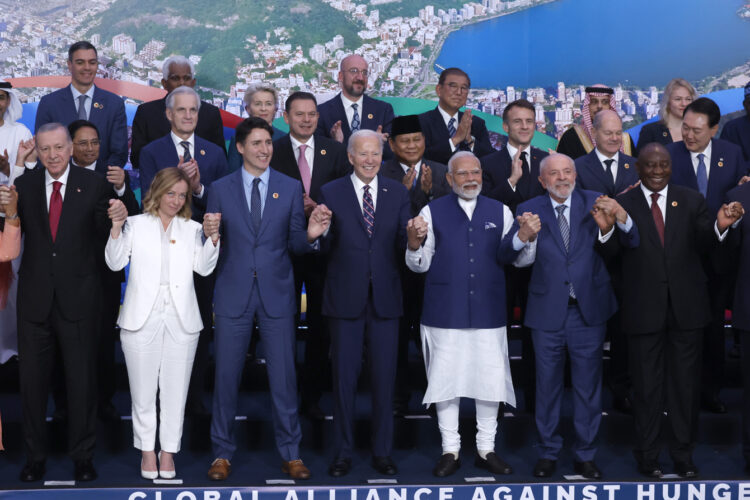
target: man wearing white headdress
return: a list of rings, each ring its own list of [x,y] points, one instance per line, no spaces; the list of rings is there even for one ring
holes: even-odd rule
[[[24,166],[23,159],[17,160],[20,165],[16,165],[18,146],[23,141],[28,141],[32,138],[32,134],[27,127],[17,121],[22,117],[22,105],[17,95],[9,82],[0,80],[0,185],[12,185],[17,177],[24,173]],[[7,301],[4,305],[0,303],[0,364],[4,363],[17,353],[16,312],[17,272],[19,268],[21,256],[10,262],[0,263],[0,273],[12,273],[12,278],[0,282],[9,283],[7,294]],[[0,212],[0,217],[4,218],[5,214]]]

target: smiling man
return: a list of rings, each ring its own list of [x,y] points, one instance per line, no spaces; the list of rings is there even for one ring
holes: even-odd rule
[[[87,41],[79,41],[69,47],[67,65],[72,78],[70,85],[45,96],[41,100],[38,107],[35,123],[35,132],[45,123],[58,122],[66,126],[77,119],[90,120],[97,128],[100,135],[100,151],[95,170],[106,175],[108,166],[124,167],[127,162],[128,150],[127,124],[124,104],[122,98],[110,92],[98,88],[94,83],[98,67],[98,55],[95,47]]]

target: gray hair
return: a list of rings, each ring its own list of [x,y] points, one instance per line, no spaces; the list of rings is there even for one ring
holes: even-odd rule
[[[194,89],[190,87],[186,86],[180,86],[167,95],[165,104],[167,109],[173,110],[174,102],[177,95],[193,95],[196,101],[196,106],[198,110],[200,109],[201,101],[200,97]]]
[[[61,129],[64,131],[67,138],[67,143],[72,143],[72,139],[69,132],[68,128],[62,124],[57,122],[51,122],[40,126],[36,133],[37,137],[40,134],[55,131]],[[38,140],[36,144],[38,148]]]
[[[666,123],[668,112],[668,108],[672,93],[678,88],[681,87],[687,89],[691,96],[693,101],[698,97],[698,95],[694,87],[686,80],[682,78],[674,78],[666,85],[660,103],[659,116],[662,121]]]
[[[249,85],[244,95],[243,100],[246,106],[249,106],[251,100],[254,95],[258,92],[267,92],[272,94],[276,105],[278,108],[278,94],[277,90],[273,87],[267,84],[261,83],[257,84],[253,84]]]
[[[189,65],[191,71],[191,75],[195,78],[195,70],[193,62],[187,58],[183,56],[179,55],[174,55],[167,58],[164,62],[162,68],[163,79],[168,81],[169,75],[169,71],[170,67],[174,64],[181,65]]]
[[[380,134],[372,130],[366,129],[360,129],[353,133],[350,137],[347,146],[347,152],[353,155],[355,142],[361,138],[376,138],[380,146],[381,154],[383,149],[383,143]]]
[[[576,171],[575,163],[573,159],[566,155],[561,153],[552,153],[547,156],[541,160],[540,165],[540,175],[542,175],[547,164],[554,159],[559,158],[564,158],[570,165]]]
[[[622,125],[622,121],[616,111],[608,109],[606,109],[598,112],[594,117],[592,124],[593,129],[599,129],[604,118],[612,112],[619,120]]]
[[[479,167],[481,163],[478,157],[475,156],[473,152],[469,151],[458,151],[450,158],[447,165],[449,171],[452,175],[454,165],[461,159],[470,157],[474,159]]]

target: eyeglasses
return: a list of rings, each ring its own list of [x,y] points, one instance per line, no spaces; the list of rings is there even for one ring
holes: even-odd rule
[[[360,73],[363,77],[367,77],[369,75],[369,71],[367,69],[361,70],[357,68],[351,68],[347,70],[345,70],[353,76],[359,75]]]
[[[82,141],[74,142],[74,146],[81,148],[90,148],[88,147],[94,148],[99,146],[100,144],[100,140],[91,140],[89,141]]]
[[[468,93],[470,89],[468,86],[464,85],[459,85],[453,82],[446,84],[450,91],[454,93]]]

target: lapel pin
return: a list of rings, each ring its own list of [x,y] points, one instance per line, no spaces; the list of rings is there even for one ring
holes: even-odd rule
[[[369,119],[373,119],[373,114],[368,114],[367,117]]]
[[[206,152],[205,154],[205,150],[201,149],[200,152],[201,155],[204,156],[205,156]]]
[[[718,166],[721,167],[725,166],[724,165],[723,158],[720,158],[718,162]]]
[[[676,207],[678,206],[678,202],[676,201],[674,201],[671,203],[672,207]]]
[[[176,242],[176,240],[172,239],[170,241],[171,244],[175,244]]]
[[[104,107],[103,105],[97,102],[94,102],[93,107],[99,109],[103,109]]]
[[[663,137],[667,137],[668,136],[668,132],[666,131],[665,131],[662,133]]]
[[[279,198],[279,194],[276,192],[274,192],[272,196],[274,199],[278,199]]]
[[[78,192],[78,193],[82,192],[81,188],[79,186],[77,189],[76,187],[76,192]]]
[[[321,155],[325,156],[327,153],[325,149],[322,149],[320,152]]]
[[[388,191],[387,188],[382,188],[383,193],[384,192],[387,192]]]
[[[630,167],[628,163],[625,163],[624,166],[625,169],[629,169]]]

